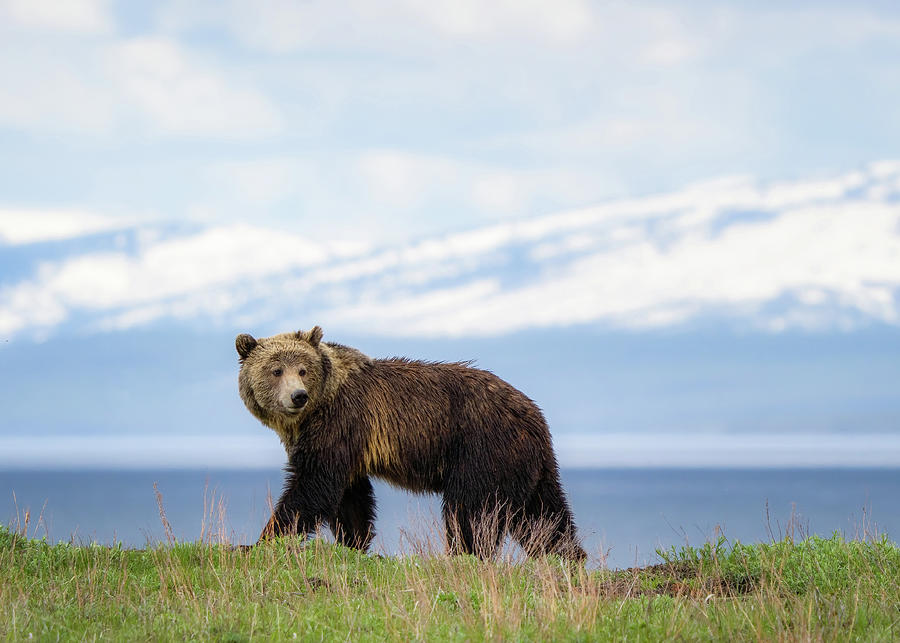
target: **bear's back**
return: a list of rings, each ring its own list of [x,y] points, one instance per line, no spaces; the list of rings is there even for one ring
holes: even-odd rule
[[[404,487],[422,491],[437,491],[443,486],[445,472],[459,469],[459,461],[470,460],[473,453],[482,454],[494,453],[499,449],[512,449],[519,459],[545,458],[550,448],[549,432],[541,412],[528,397],[492,373],[461,363],[428,362],[402,358],[377,359],[345,381],[335,401],[335,411],[344,417],[337,421],[353,433],[360,456],[361,473],[377,476]]]

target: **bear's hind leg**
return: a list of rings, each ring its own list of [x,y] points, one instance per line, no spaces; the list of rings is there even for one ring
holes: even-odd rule
[[[447,533],[449,555],[471,554],[483,559],[490,559],[498,553],[507,530],[506,507],[497,502],[467,503],[447,499],[445,495],[442,511]],[[492,499],[497,496],[492,494]]]
[[[520,524],[513,531],[513,536],[529,556],[555,554],[576,561],[584,561],[587,557],[577,537],[575,524],[556,473],[547,471],[539,481],[532,496],[525,505]]]
[[[362,477],[353,482],[345,491],[338,507],[336,515],[328,522],[338,543],[349,547],[367,551],[374,534],[374,524],[376,508],[374,493],[369,477]]]
[[[475,554],[475,541],[472,526],[472,522],[467,512],[458,503],[448,503],[446,498],[442,504],[442,513],[445,525],[448,550],[449,555]]]

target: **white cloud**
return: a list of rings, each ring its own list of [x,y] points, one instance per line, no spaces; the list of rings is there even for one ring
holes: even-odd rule
[[[0,38],[10,38],[0,57],[0,125],[20,130],[40,133],[64,131],[76,131],[91,135],[108,131],[117,118],[116,101],[114,95],[92,71],[98,64],[96,56],[77,48],[66,42],[57,43],[55,51],[51,52],[22,39],[14,39],[0,32]]]
[[[109,0],[1,0],[0,5],[0,14],[12,23],[23,27],[79,34],[100,34],[107,33],[113,29],[113,21],[109,11]]]
[[[0,125],[43,136],[50,132],[76,133],[87,138],[113,134],[139,137],[154,134],[225,139],[243,139],[265,137],[281,130],[284,123],[278,107],[243,75],[225,67],[221,61],[202,57],[174,41],[156,37],[120,38],[101,37],[89,39],[72,37],[56,39],[4,29],[0,26],[0,118]]]
[[[481,38],[504,36],[520,33],[558,44],[570,43],[585,37],[592,27],[593,15],[589,4],[580,0],[563,0],[549,4],[538,0],[500,0],[489,3],[467,0],[450,1],[407,0],[398,4],[399,8],[406,9],[441,33],[454,37]]]
[[[685,62],[691,59],[697,55],[697,45],[693,42],[689,40],[682,40],[670,39],[651,43],[642,53],[642,60],[650,65],[669,66],[677,65]]]
[[[361,154],[358,163],[359,171],[371,194],[377,199],[393,206],[408,207],[418,205],[427,196],[434,196],[458,183],[459,166],[450,161],[438,158],[392,150],[374,150]]]
[[[718,7],[714,12],[687,3],[656,6],[643,3],[592,3],[581,0],[562,0],[552,3],[535,0],[498,0],[489,4],[472,0],[391,0],[374,5],[360,0],[343,3],[340,8],[321,0],[299,3],[288,0],[247,1],[169,0],[158,8],[158,23],[164,30],[177,33],[197,29],[222,28],[246,46],[277,54],[306,49],[395,52],[415,51],[418,56],[439,57],[450,45],[483,46],[538,58],[566,51],[577,57],[591,56],[590,64],[622,64],[668,68],[704,58],[720,58],[723,51],[753,51],[756,59],[772,61],[822,48],[854,46],[877,38],[890,39],[900,34],[900,22],[888,13],[879,13],[862,6],[826,6],[813,8],[753,7]]]
[[[0,207],[0,244],[16,245],[73,238],[95,233],[123,229],[134,226],[138,219],[131,217],[105,215],[89,211],[75,210],[48,210],[44,209],[6,208]]]
[[[165,4],[160,11],[160,22],[164,28],[176,31],[211,25],[226,27],[240,41],[251,47],[278,53],[304,48],[319,47],[399,49],[412,38],[418,46],[436,39],[472,39],[491,40],[513,38],[539,41],[548,45],[568,46],[585,38],[592,28],[593,14],[589,4],[580,0],[563,0],[550,4],[533,0],[521,1],[502,0],[490,3],[481,3],[471,0],[449,1],[395,0],[374,5],[359,0],[344,4],[339,11],[327,1],[298,3],[287,0],[267,0],[260,2],[231,1],[227,3],[175,0]]]
[[[137,38],[111,47],[106,54],[111,76],[127,98],[148,117],[155,126],[166,132],[203,136],[212,135],[228,138],[238,138],[276,133],[283,126],[278,111],[263,95],[250,87],[240,87],[233,83],[216,67],[205,65],[192,57],[174,41],[158,38]]]
[[[240,161],[215,162],[209,169],[208,178],[218,192],[227,191],[230,197],[234,197],[257,206],[263,206],[280,201],[298,192],[298,185],[303,174],[311,172],[310,164],[297,159],[285,158],[268,158]]]
[[[473,201],[481,207],[489,211],[510,212],[522,211],[524,204],[522,199],[523,193],[515,176],[508,172],[496,172],[476,179],[473,188]]]
[[[284,52],[315,42],[320,38],[326,40],[332,29],[346,21],[348,30],[353,22],[340,18],[344,11],[329,11],[328,7],[311,3],[299,3],[288,0],[268,0],[252,3],[236,1],[228,2],[218,2],[207,0],[174,0],[161,5],[159,12],[159,21],[164,29],[172,31],[186,30],[196,26],[208,26],[213,25],[231,30],[238,39],[246,44],[271,52]]]
[[[461,206],[476,214],[475,219],[463,222],[470,224],[480,220],[502,218],[533,211],[536,204],[557,201],[582,202],[596,199],[610,187],[592,172],[564,167],[549,169],[518,169],[481,162],[465,161],[446,156],[427,155],[392,149],[373,149],[360,154],[355,163],[358,177],[341,175],[342,182],[361,180],[366,187],[367,200],[376,205],[384,205],[397,210],[415,210],[418,218],[420,211],[451,203],[456,211]]]

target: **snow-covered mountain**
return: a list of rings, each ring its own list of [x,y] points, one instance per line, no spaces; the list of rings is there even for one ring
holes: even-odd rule
[[[177,321],[274,330],[319,323],[333,330],[374,335],[441,337],[498,335],[523,329],[588,324],[636,329],[714,321],[767,331],[850,328],[871,323],[900,324],[900,161],[883,161],[844,175],[762,185],[748,177],[725,178],[689,186],[676,192],[624,200],[530,219],[501,221],[473,229],[387,246],[362,243],[349,231],[345,238],[323,239],[304,235],[302,221],[288,231],[249,225],[203,226],[67,212],[37,218],[27,211],[0,210],[0,336],[42,336],[75,330],[96,332]]]

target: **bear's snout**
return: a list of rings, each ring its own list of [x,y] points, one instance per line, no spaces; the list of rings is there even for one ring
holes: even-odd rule
[[[295,407],[299,408],[305,406],[308,400],[308,392],[302,389],[297,389],[291,393],[291,400]]]

